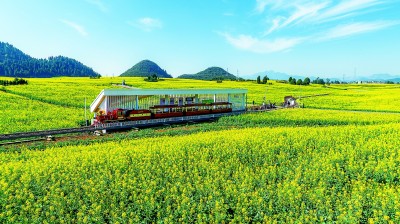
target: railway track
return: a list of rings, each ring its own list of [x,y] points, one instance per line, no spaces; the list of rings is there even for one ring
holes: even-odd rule
[[[244,113],[244,111],[235,112],[220,114],[212,114],[191,116],[179,117],[174,117],[158,119],[144,120],[134,121],[116,122],[112,123],[100,124],[93,126],[89,126],[77,128],[72,128],[58,129],[38,131],[3,134],[0,135],[0,141],[4,141],[11,140],[27,138],[39,137],[44,138],[48,136],[52,136],[61,134],[65,134],[87,132],[93,132],[97,130],[104,130],[108,131],[126,129],[139,128],[143,128],[163,125],[166,124],[174,124],[188,122],[194,122],[210,120],[217,119],[223,116],[238,115]],[[10,142],[6,144],[15,144],[35,140],[27,140],[26,141],[22,141]]]
[[[96,130],[95,127],[90,127],[70,128],[61,129],[45,130],[41,131],[23,132],[16,133],[4,134],[0,135],[0,141],[9,140],[19,139],[23,138],[40,137],[44,137],[52,135],[63,134],[76,133],[83,132],[92,131]]]

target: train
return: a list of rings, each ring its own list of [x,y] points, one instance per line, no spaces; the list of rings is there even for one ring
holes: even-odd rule
[[[103,111],[99,111],[96,115],[95,120],[95,124],[104,123],[144,120],[176,117],[191,116],[211,114],[227,113],[232,112],[232,103],[228,102],[203,102],[199,103],[193,103],[181,105],[176,104],[170,105],[154,105],[146,109],[124,109],[118,108],[108,112]]]

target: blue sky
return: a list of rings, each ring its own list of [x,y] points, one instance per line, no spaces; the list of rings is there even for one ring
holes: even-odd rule
[[[2,0],[0,7],[0,41],[12,44],[26,53],[37,58],[62,55],[76,59],[87,65],[103,75],[117,76],[141,60],[146,59],[152,60],[175,77],[187,73],[195,73],[212,66],[218,66],[240,76],[268,70],[280,71],[294,75],[329,77],[354,77],[355,70],[359,76],[380,73],[400,74],[400,1],[380,0],[349,0],[345,1],[323,0],[312,1],[306,0],[68,0]]]

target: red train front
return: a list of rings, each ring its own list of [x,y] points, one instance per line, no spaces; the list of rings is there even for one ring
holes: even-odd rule
[[[98,112],[95,118],[96,123],[103,123],[141,120],[155,119],[175,117],[203,115],[207,114],[224,113],[232,112],[232,104],[228,102],[217,102],[215,103],[199,103],[195,104],[175,105],[155,105],[149,108],[150,110],[145,109],[133,110],[121,109],[119,108],[114,110],[107,113],[103,111]]]

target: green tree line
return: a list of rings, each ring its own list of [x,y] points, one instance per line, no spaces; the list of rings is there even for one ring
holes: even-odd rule
[[[39,59],[33,58],[14,47],[10,44],[0,42],[0,76],[17,77],[43,77],[66,76],[81,77],[88,76],[92,76],[94,77],[100,75],[90,68],[75,60],[67,57],[62,56],[50,57],[47,59]]]

